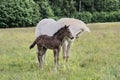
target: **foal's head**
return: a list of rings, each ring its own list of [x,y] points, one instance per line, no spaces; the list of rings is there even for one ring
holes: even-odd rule
[[[69,38],[72,39],[75,37],[73,37],[71,32],[70,31],[69,26],[66,26],[66,24],[63,28],[64,30],[63,34],[65,34],[63,35]]]
[[[65,26],[57,31],[54,35],[54,36],[58,36],[60,38],[69,37],[67,38],[73,39],[74,37],[73,38],[72,34],[69,29],[69,26],[66,26],[65,24]]]

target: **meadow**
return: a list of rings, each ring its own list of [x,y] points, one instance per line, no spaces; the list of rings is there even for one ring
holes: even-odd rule
[[[44,70],[41,70],[39,66],[36,62],[36,49],[29,50],[29,45],[33,42],[34,38],[34,27],[26,28],[16,28],[4,29],[0,29],[0,80],[120,80],[120,22],[115,22],[111,23],[99,23],[87,24],[91,31],[90,33],[85,32],[82,36],[75,40],[74,44],[72,46],[69,61],[70,68],[66,68],[63,66],[62,51],[60,54],[60,67],[56,73],[54,70],[54,65],[53,54],[51,50],[47,50],[47,64],[44,65]]]

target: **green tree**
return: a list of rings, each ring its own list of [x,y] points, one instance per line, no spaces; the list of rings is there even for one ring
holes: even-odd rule
[[[40,11],[42,19],[43,18],[54,17],[54,13],[49,3],[49,0],[35,0],[35,1],[39,6]]]
[[[37,25],[35,24],[39,21],[40,17],[39,11],[38,7],[39,8],[35,3],[33,0],[3,0],[0,4],[0,27],[21,27],[30,26]]]
[[[74,17],[77,11],[76,12],[75,3],[77,3],[73,0],[68,0],[70,1],[66,0],[50,0],[50,3],[54,12],[55,16],[69,17]]]
[[[96,10],[100,12],[101,11],[115,11],[119,10],[119,6],[120,2],[119,0],[95,0],[95,6]]]
[[[76,14],[75,1],[73,0],[68,0],[70,1],[64,0],[63,5],[61,10],[63,11],[64,15],[65,16],[70,17],[74,17],[75,13]]]

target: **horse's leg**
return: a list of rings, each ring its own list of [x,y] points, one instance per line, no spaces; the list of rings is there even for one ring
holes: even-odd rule
[[[66,53],[66,65],[69,69],[68,59],[70,54],[70,49],[73,41],[72,40],[68,40],[68,43]]]
[[[67,44],[68,44],[67,40],[64,40],[62,44],[62,48],[63,56],[63,66],[65,69],[66,63],[66,56]]]
[[[39,51],[37,47],[36,52],[36,61],[34,61],[38,64],[39,64],[38,57],[38,51]]]
[[[72,42],[71,40],[68,40],[68,43],[66,53],[66,62],[68,62],[69,54],[70,54],[70,50]]]
[[[43,61],[46,65],[46,54],[47,48],[43,47]]]
[[[47,63],[46,58],[46,53],[44,53],[43,58],[43,63],[46,64]]]
[[[64,40],[62,44],[62,49],[63,55],[63,59],[64,61],[66,56],[67,44],[68,44],[66,40]]]

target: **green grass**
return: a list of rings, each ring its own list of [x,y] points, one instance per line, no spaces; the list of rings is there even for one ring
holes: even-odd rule
[[[24,28],[4,29],[0,29],[0,80],[120,80],[120,22],[116,22],[118,23],[102,23],[88,24],[88,26],[91,30],[91,32],[89,33],[84,33],[81,37],[76,40],[75,41],[71,49],[71,52],[69,60],[70,68],[68,69],[63,67],[62,53],[60,53],[60,61],[61,65],[59,70],[56,73],[54,70],[53,57],[53,53],[49,49],[47,56],[47,63],[44,67],[44,71],[40,69],[38,64],[35,63],[36,57],[36,49],[29,50],[28,48],[34,39],[34,28]]]

